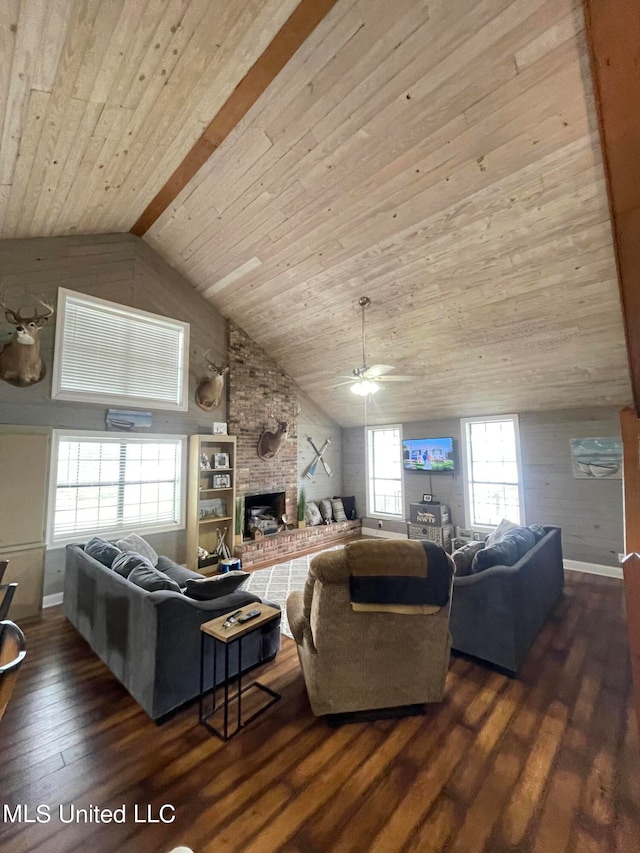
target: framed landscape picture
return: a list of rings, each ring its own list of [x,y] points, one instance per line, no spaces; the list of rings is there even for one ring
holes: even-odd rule
[[[622,447],[621,438],[615,437],[585,438],[570,439],[571,456],[573,477],[579,479],[622,479]]]

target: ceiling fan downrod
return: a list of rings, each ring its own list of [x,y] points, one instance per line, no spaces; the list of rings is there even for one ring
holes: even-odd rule
[[[366,361],[366,345],[365,322],[365,310],[371,303],[369,297],[365,296],[361,296],[358,301],[358,303],[362,310],[361,331],[362,341],[362,367],[357,370],[357,375],[359,376],[367,370]]]

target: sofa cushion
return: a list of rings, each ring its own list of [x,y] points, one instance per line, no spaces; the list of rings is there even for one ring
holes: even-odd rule
[[[181,589],[178,583],[159,571],[154,567],[145,558],[140,555],[129,555],[140,557],[141,562],[135,567],[131,571],[128,577],[129,582],[134,584],[149,592],[166,590],[180,593]]]
[[[146,557],[154,567],[158,564],[158,555],[150,544],[136,533],[131,533],[126,537],[116,541],[116,547],[127,553],[137,553]]]
[[[316,503],[312,501],[309,501],[306,506],[305,513],[305,520],[307,525],[312,526],[316,526],[322,524],[322,517],[319,509]]]
[[[510,530],[519,526],[515,523],[507,519],[502,519],[494,531],[486,537],[485,544],[488,547],[498,542],[503,538],[504,534]]]
[[[184,591],[185,595],[193,599],[203,601],[215,599],[233,592],[239,588],[249,576],[249,573],[238,570],[228,572],[210,577],[204,577],[197,580],[191,579],[187,581]]]
[[[539,524],[533,524],[529,525],[528,529],[534,534],[536,542],[543,538],[547,532],[543,526]]]
[[[325,522],[331,522],[333,519],[332,507],[330,499],[324,499],[319,502],[319,507],[322,518]]]
[[[478,551],[484,547],[484,542],[478,541],[470,541],[461,548],[454,551],[452,557],[456,567],[456,576],[458,577],[472,574],[472,565],[474,557]]]
[[[344,496],[340,499],[342,500],[344,510],[347,520],[354,519],[356,518],[355,496]]]
[[[180,587],[184,587],[187,581],[193,579],[201,579],[203,575],[178,564],[164,555],[160,555],[157,563],[156,568],[178,583]]]
[[[85,544],[84,549],[85,553],[97,560],[110,569],[113,562],[117,556],[121,554],[121,550],[112,543],[105,540],[99,537],[94,537]]]
[[[472,573],[478,573],[494,566],[502,565],[507,566],[514,565],[518,559],[518,551],[514,540],[503,540],[480,550],[476,554],[473,559],[472,566]]]
[[[332,506],[333,514],[335,521],[338,522],[346,521],[347,519],[342,500],[340,497],[334,497],[331,502]]]
[[[509,540],[514,542],[517,550],[518,560],[522,558],[536,543],[536,537],[532,531],[525,527],[516,527],[505,533],[501,541],[505,541]]]
[[[117,574],[125,578],[128,578],[133,569],[141,565],[153,568],[149,560],[141,554],[121,552],[114,560],[111,569]]]

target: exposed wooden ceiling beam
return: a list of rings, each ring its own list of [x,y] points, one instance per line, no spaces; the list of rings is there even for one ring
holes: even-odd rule
[[[614,233],[620,289],[635,412],[640,416],[640,103],[637,96],[640,91],[640,17],[636,0],[585,0],[586,28],[590,51],[592,71]]]
[[[338,0],[302,0],[263,53],[246,74],[208,126],[189,153],[164,186],[152,200],[131,229],[131,233],[142,237],[237,125],[277,75],[335,4]]]

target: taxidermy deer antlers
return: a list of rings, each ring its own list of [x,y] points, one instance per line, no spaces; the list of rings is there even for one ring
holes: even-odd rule
[[[40,356],[39,332],[54,313],[52,305],[41,297],[36,300],[45,308],[45,313],[39,313],[35,307],[31,316],[24,314],[22,308],[16,311],[6,306],[4,299],[0,296],[0,307],[4,308],[6,321],[16,327],[13,336],[0,350],[0,378],[14,385],[21,387],[29,386],[42,380],[47,372],[44,363]]]
[[[222,365],[218,366],[207,357],[208,353],[212,351],[209,349],[204,354],[204,358],[207,363],[210,376],[201,380],[196,391],[195,398],[197,405],[204,410],[209,412],[218,407],[220,403],[224,386],[225,376],[229,370],[229,365],[223,368]]]
[[[258,456],[263,460],[268,461],[276,457],[286,442],[288,437],[289,429],[295,422],[300,413],[300,407],[298,404],[296,412],[289,421],[278,420],[275,416],[272,408],[267,416],[274,421],[275,427],[265,429],[259,439],[257,449]]]

